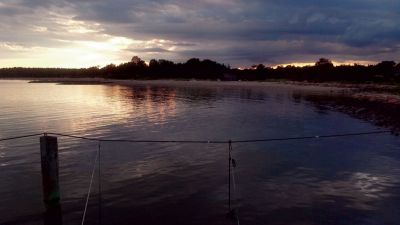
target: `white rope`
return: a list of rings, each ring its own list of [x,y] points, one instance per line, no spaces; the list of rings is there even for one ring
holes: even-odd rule
[[[235,174],[234,170],[235,172],[234,167],[232,167],[232,173],[233,187],[235,195],[236,195],[237,190],[236,189],[236,185]]]
[[[231,164],[232,168],[232,177],[233,185],[234,195],[237,200],[238,194],[237,187],[235,175],[235,167],[232,165]],[[240,225],[238,211],[239,211],[237,207],[236,210],[236,214],[237,224]]]
[[[99,149],[96,153],[96,154],[92,171],[91,176],[90,185],[89,183],[88,193],[87,193],[85,206],[82,219],[81,225],[84,225],[87,209],[90,196],[92,186],[93,182],[94,175],[99,154]]]

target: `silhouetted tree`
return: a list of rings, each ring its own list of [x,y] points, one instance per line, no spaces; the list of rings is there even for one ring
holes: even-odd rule
[[[158,66],[159,64],[157,60],[155,59],[151,59],[149,63],[149,68],[154,68]]]
[[[77,69],[49,68],[4,68],[0,69],[0,77],[100,77],[120,79],[165,79],[178,78],[189,79],[193,78],[198,79],[224,79],[229,76],[229,80],[257,80],[280,79],[300,81],[321,82],[333,81],[354,82],[395,82],[400,83],[400,62],[398,65],[393,61],[383,61],[375,65],[347,65],[333,66],[332,62],[328,59],[322,58],[317,61],[314,66],[298,67],[294,66],[278,67],[274,69],[261,64],[253,65],[251,69],[240,70],[238,69],[232,69],[225,65],[208,59],[201,60],[197,58],[190,59],[184,63],[176,63],[163,59],[151,59],[148,66],[142,59],[135,55],[130,62],[123,63],[119,65],[110,64],[102,68],[96,67]]]
[[[133,56],[131,60],[131,63],[138,65],[142,65],[146,63],[142,60],[142,59],[137,56]]]
[[[333,62],[332,64],[331,60],[324,58],[320,58],[315,64],[316,67],[333,67]]]
[[[114,64],[110,64],[106,66],[101,69],[103,70],[106,77],[112,77],[113,73],[114,75],[116,71],[116,65]]]
[[[395,74],[398,76],[400,76],[400,63],[398,63],[395,67]]]
[[[265,65],[261,64],[260,64],[256,66],[256,70],[261,71],[265,69],[266,68]]]
[[[375,66],[375,67],[377,75],[381,75],[385,77],[390,77],[394,75],[396,63],[393,61],[383,61],[379,63]]]

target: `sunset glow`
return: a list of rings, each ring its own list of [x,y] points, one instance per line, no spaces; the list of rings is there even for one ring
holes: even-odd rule
[[[128,61],[135,54],[148,62],[152,58],[161,58],[181,62],[193,57],[210,59],[236,67],[248,67],[261,63],[269,66],[286,65],[304,66],[313,64],[318,58],[325,57],[333,60],[335,64],[368,64],[390,59],[395,60],[400,55],[399,42],[397,36],[400,18],[396,10],[400,8],[399,2],[387,1],[371,1],[361,6],[358,1],[354,0],[339,3],[302,1],[288,2],[255,1],[250,4],[243,1],[197,1],[194,5],[180,0],[169,1],[167,5],[151,1],[137,1],[117,0],[110,3],[106,1],[71,1],[67,0],[47,1],[8,1],[0,0],[0,29],[4,31],[0,36],[0,67],[77,67],[102,66],[112,63],[117,64]]]

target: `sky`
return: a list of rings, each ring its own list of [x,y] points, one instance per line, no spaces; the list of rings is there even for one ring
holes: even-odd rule
[[[247,67],[260,63],[270,66],[290,64],[303,65],[314,62],[321,57],[329,58],[338,64],[360,63],[367,64],[387,60],[400,61],[400,0],[227,0],[33,0],[0,0],[0,67],[75,67],[104,66],[111,63],[117,64],[129,61],[135,54],[146,61],[154,58],[183,62],[190,58],[207,58],[236,67]]]

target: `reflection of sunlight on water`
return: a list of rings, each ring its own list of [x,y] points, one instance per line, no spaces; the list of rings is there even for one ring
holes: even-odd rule
[[[55,99],[63,99],[62,105],[57,105],[56,110],[51,117],[42,117],[42,130],[47,130],[56,124],[57,129],[66,131],[70,130],[80,134],[89,133],[93,135],[99,135],[107,131],[109,124],[128,124],[137,120],[143,120],[144,117],[150,122],[154,124],[165,123],[171,117],[176,116],[176,90],[165,90],[148,88],[143,90],[143,89],[128,88],[116,85],[112,86],[94,85],[90,86],[86,85],[75,85],[73,86],[63,86],[63,88],[57,90],[56,96],[51,97],[49,101],[58,101]],[[135,95],[133,99],[130,98],[133,92],[142,92]],[[54,124],[50,125],[48,123],[49,118],[54,120]],[[134,98],[142,94],[143,98]],[[162,100],[156,97],[162,95]]]
[[[360,192],[361,193],[368,197],[375,198],[380,198],[379,194],[382,193],[387,186],[392,186],[394,185],[389,182],[393,181],[392,182],[394,181],[388,177],[382,177],[374,176],[371,174],[357,172],[359,173],[354,173],[350,180],[354,182],[354,188]]]
[[[129,87],[129,88],[118,86],[111,86],[113,87],[106,90],[112,92],[105,95],[118,97],[115,101],[120,104],[118,108],[119,112],[113,112],[118,114],[121,120],[133,121],[146,119],[150,122],[155,124],[167,122],[168,118],[176,116],[177,112],[176,101],[176,89],[153,89],[149,87],[144,88],[142,87]]]
[[[393,193],[387,189],[397,186],[400,181],[394,177],[388,175],[386,176],[360,172],[352,173],[342,173],[343,178],[334,180],[319,180],[315,175],[315,171],[298,168],[298,172],[292,172],[288,173],[284,176],[273,178],[263,184],[263,191],[268,194],[268,202],[273,202],[274,204],[268,206],[269,210],[297,207],[310,207],[317,200],[327,203],[337,203],[343,201],[346,207],[361,210],[376,210],[375,205],[370,202],[385,201],[382,199],[391,197]]]
[[[2,128],[20,133],[27,131],[41,131],[70,133],[84,136],[88,135],[94,137],[102,137],[115,133],[115,126],[134,127],[143,127],[149,124],[156,125],[165,124],[177,115],[176,88],[153,88],[149,86],[140,86],[128,87],[116,85],[59,85],[47,83],[41,84],[31,84],[24,82],[13,82],[4,86],[0,93],[5,97],[0,101],[0,105],[5,115],[12,115],[8,120],[2,121]],[[80,141],[71,139],[64,143],[69,144],[76,144]],[[21,92],[15,92],[9,91],[16,89],[21,90]],[[15,130],[16,123],[19,131]]]
[[[321,196],[326,199],[333,199],[336,197],[342,197],[348,199],[347,207],[364,210],[374,210],[375,208],[370,204],[372,200],[373,201],[381,200],[392,195],[386,190],[389,188],[397,185],[398,181],[395,177],[375,175],[367,173],[357,172],[348,175],[347,179],[338,180],[332,181],[326,181],[320,182],[318,193]]]
[[[26,131],[53,131],[93,137],[112,139],[185,139],[224,140],[228,138],[249,139],[256,137],[296,136],[300,133],[309,134],[356,128],[371,128],[338,113],[321,113],[303,102],[299,96],[295,95],[296,103],[292,102],[291,94],[286,90],[259,90],[247,89],[179,87],[140,85],[130,87],[115,85],[78,85],[26,84],[21,83],[9,89],[18,89],[22,92],[0,91],[6,97],[0,100],[0,107],[3,118],[0,122],[1,130],[11,130],[15,133],[0,134],[6,137]],[[238,175],[239,201],[250,222],[246,224],[260,224],[253,221],[273,211],[275,218],[297,217],[298,212],[311,213],[312,220],[316,214],[328,217],[330,225],[342,219],[342,213],[362,212],[362,216],[368,218],[372,210],[385,210],[392,205],[397,208],[397,192],[400,176],[398,154],[399,146],[397,141],[376,137],[376,146],[358,139],[348,139],[349,149],[366,149],[362,151],[349,151],[349,158],[331,158],[338,163],[326,165],[320,160],[331,160],[329,152],[319,154],[313,150],[324,147],[319,141],[311,142],[306,147],[296,146],[297,151],[287,151],[283,154],[273,153],[252,155],[251,151],[243,151],[243,164],[239,160]],[[215,213],[213,206],[225,207],[226,193],[226,147],[209,145],[137,144],[105,143],[101,144],[102,154],[102,174],[103,190],[111,190],[108,207],[122,208],[119,200],[141,199],[141,204],[151,202],[153,208],[166,203],[163,197],[168,196],[186,198],[191,209],[200,206],[199,214]],[[98,143],[60,137],[59,142],[60,170],[67,201],[86,195],[87,185]],[[34,154],[39,155],[38,141],[36,137],[22,148],[13,148],[0,142],[0,164],[6,162],[12,165],[1,169],[14,169],[13,165],[24,163],[41,168],[31,162]],[[28,185],[21,187],[20,183],[6,181],[0,182],[7,191],[6,195],[13,196],[21,188],[27,193],[32,188]],[[32,175],[32,166],[14,168],[19,174]],[[1,210],[14,210],[7,205],[15,203],[7,200]],[[234,146],[234,150],[250,148],[246,145]],[[74,214],[81,213],[80,201],[79,206],[72,210]],[[186,210],[186,205],[176,206],[176,210]],[[3,172],[5,178],[14,172]],[[305,156],[299,158],[300,152],[304,150]],[[36,183],[33,177],[28,183]],[[386,143],[385,150],[379,150]],[[193,206],[192,201],[200,204]],[[254,167],[254,171],[245,169]],[[305,224],[314,224],[308,220]]]
[[[146,107],[142,108],[142,109],[150,122],[157,124],[166,122],[169,117],[173,117],[177,115],[176,102],[176,89],[169,91],[166,95],[166,90],[157,89],[156,91],[153,91],[148,87],[145,94],[144,105]],[[162,96],[163,98],[159,100],[154,98],[153,96]]]

